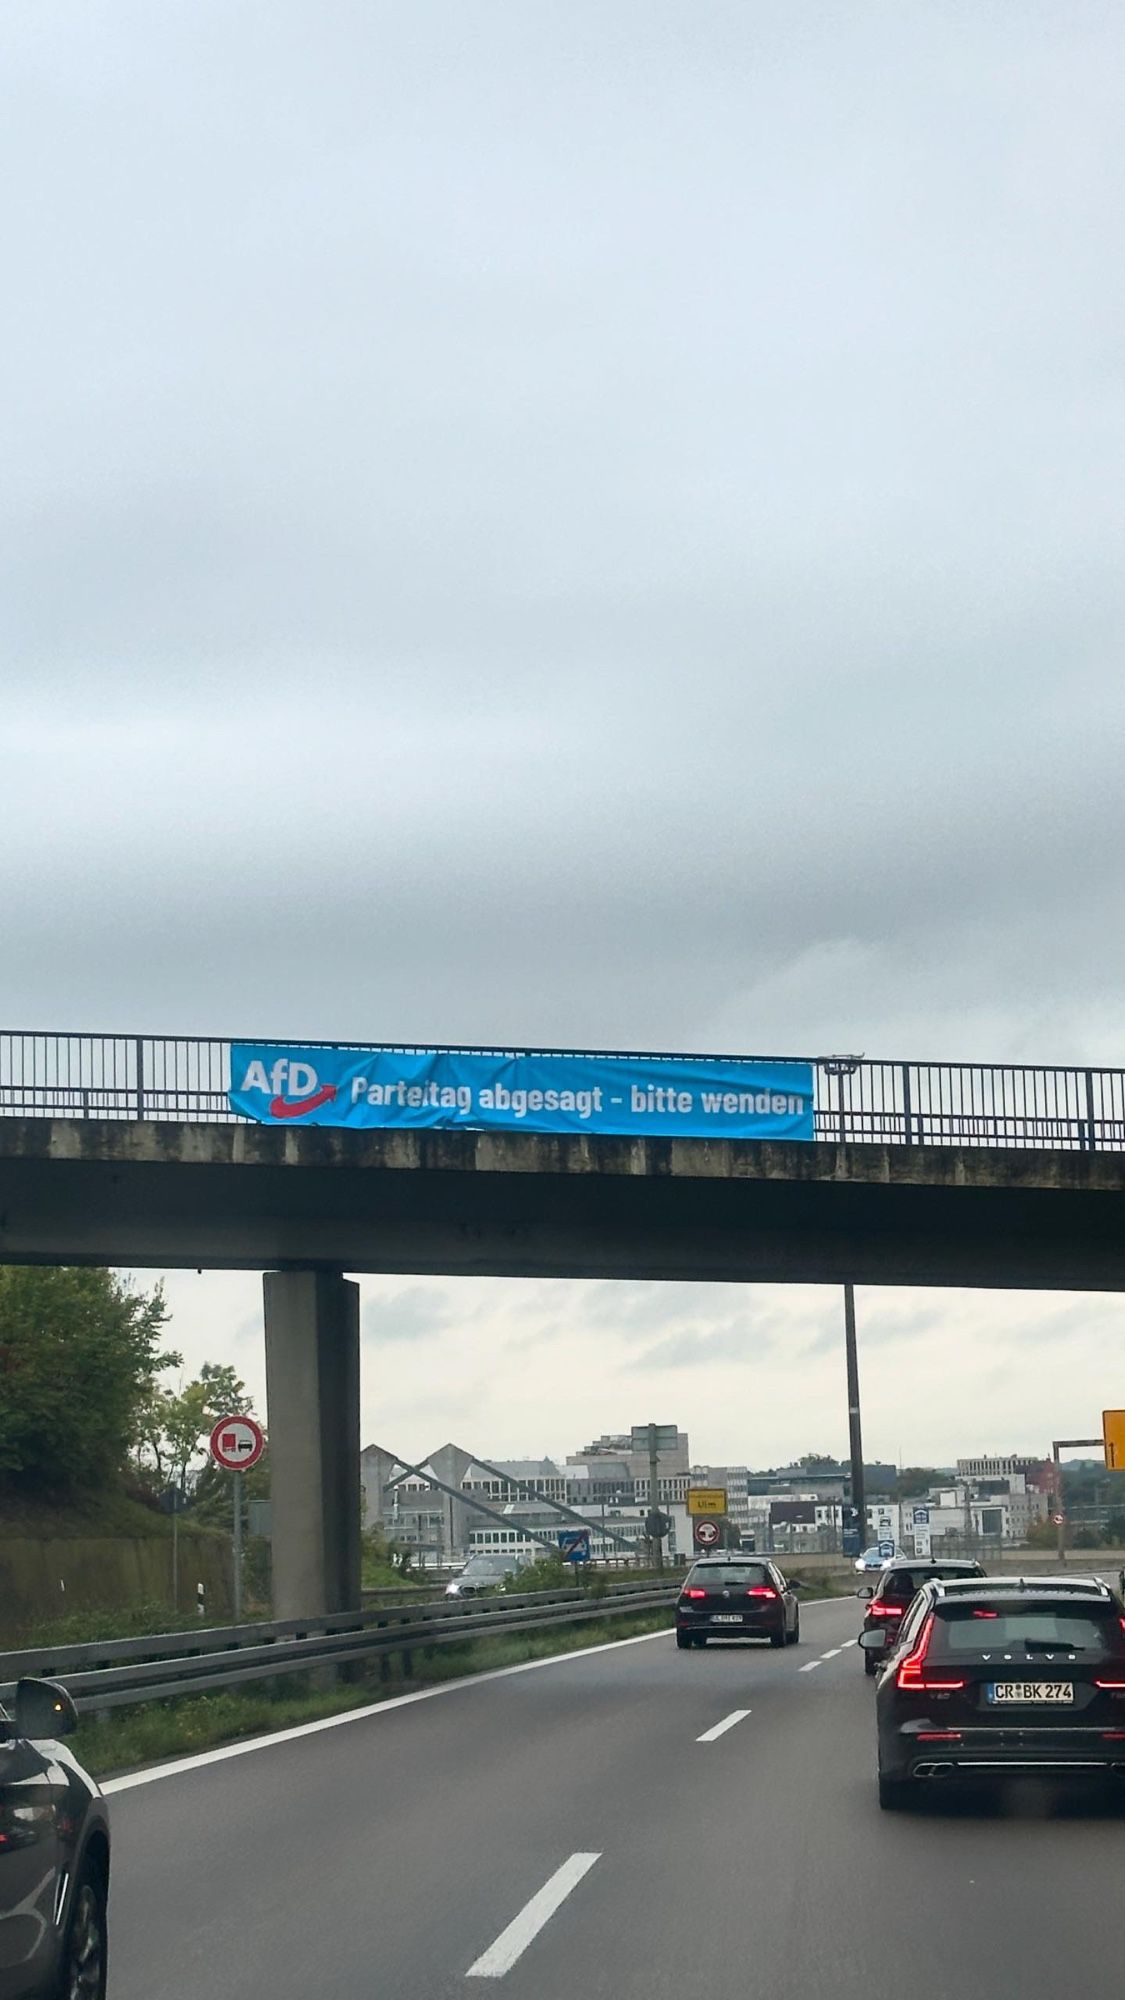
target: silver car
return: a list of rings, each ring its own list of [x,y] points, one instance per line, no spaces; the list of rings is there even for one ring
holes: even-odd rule
[[[464,1569],[446,1586],[445,1597],[463,1599],[496,1591],[507,1578],[518,1573],[524,1565],[523,1559],[513,1556],[483,1554],[470,1557]]]

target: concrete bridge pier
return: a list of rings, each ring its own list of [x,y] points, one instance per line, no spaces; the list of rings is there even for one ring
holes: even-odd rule
[[[264,1290],[267,1408],[271,1470],[274,1616],[281,1620],[360,1608],[361,1599],[359,1333],[359,1285],[328,1269],[299,1269],[265,1273]]]

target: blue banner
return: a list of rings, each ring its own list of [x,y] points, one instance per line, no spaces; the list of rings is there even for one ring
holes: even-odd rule
[[[582,1132],[630,1136],[814,1139],[813,1074],[810,1063],[739,1063],[573,1055],[498,1055],[232,1044],[230,1105],[235,1112],[260,1122],[380,1128],[456,1128],[551,1133]]]

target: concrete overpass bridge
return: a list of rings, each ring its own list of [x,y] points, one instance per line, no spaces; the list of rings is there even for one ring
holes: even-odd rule
[[[268,1414],[274,1477],[275,1582],[279,1617],[347,1607],[358,1601],[359,1387],[358,1287],[343,1272],[1109,1289],[1125,1289],[1125,1071],[879,1062],[841,1056],[812,1059],[814,1137],[796,1141],[461,1129],[354,1129],[250,1122],[231,1110],[230,1044],[215,1041],[0,1034],[0,1261],[264,1270]],[[657,1058],[647,1055],[620,1061],[729,1065],[735,1058]],[[457,1051],[460,1056],[518,1060],[530,1051]]]

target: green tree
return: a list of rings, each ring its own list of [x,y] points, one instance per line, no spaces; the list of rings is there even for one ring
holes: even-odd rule
[[[941,1483],[942,1475],[934,1468],[913,1466],[902,1468],[895,1484],[896,1497],[901,1500],[920,1496]]]
[[[183,1496],[187,1493],[190,1469],[198,1455],[202,1439],[208,1428],[205,1405],[206,1393],[203,1383],[194,1380],[177,1393],[155,1384],[142,1407],[136,1434],[136,1456],[142,1471],[153,1469],[157,1491],[173,1485]]]
[[[159,1351],[159,1336],[168,1316],[160,1286],[145,1295],[102,1268],[0,1266],[0,1485],[25,1494],[64,1494],[112,1484],[121,1474],[160,1369],[179,1363],[179,1356]]]
[[[1027,1537],[1028,1543],[1032,1548],[1052,1549],[1056,1547],[1058,1528],[1050,1519],[1035,1522],[1030,1526]]]
[[[232,1365],[204,1363],[200,1372],[199,1383],[204,1392],[204,1408],[209,1428],[223,1416],[254,1414],[252,1399]]]
[[[797,1467],[810,1472],[835,1470],[837,1462],[832,1456],[811,1452],[803,1455],[796,1461]]]
[[[252,1413],[252,1402],[244,1385],[231,1365],[204,1363],[199,1376],[174,1393],[153,1383],[141,1408],[136,1435],[137,1460],[142,1469],[153,1469],[160,1489],[172,1484],[186,1497],[192,1482],[191,1473],[216,1422],[223,1416]],[[223,1475],[207,1461],[194,1482],[199,1499],[208,1499]]]

